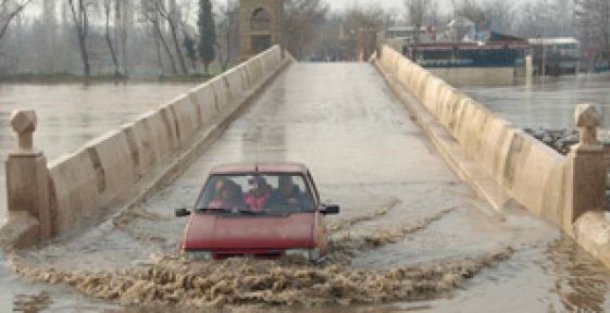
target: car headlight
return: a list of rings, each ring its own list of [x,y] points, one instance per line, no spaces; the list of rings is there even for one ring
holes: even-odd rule
[[[319,249],[315,248],[317,249],[289,249],[285,250],[284,255],[287,256],[291,256],[302,257],[306,259],[307,260],[316,260],[320,257]]]
[[[189,260],[211,260],[212,258],[212,253],[209,251],[185,251],[186,259]]]

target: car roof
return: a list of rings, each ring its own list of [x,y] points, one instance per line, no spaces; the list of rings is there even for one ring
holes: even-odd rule
[[[225,164],[214,167],[210,172],[211,175],[229,175],[244,174],[267,173],[293,173],[306,174],[308,171],[307,167],[303,164],[286,162],[275,162],[273,163],[239,163]]]

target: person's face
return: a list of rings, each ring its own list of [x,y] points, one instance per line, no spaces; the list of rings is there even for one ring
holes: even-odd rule
[[[282,180],[279,187],[281,192],[286,196],[290,194],[293,188],[293,184],[291,180],[285,179],[287,180]]]
[[[224,186],[224,182],[221,180],[220,180],[215,183],[215,187],[216,191],[218,191],[222,190]]]
[[[262,193],[262,190],[259,182],[255,182],[250,185],[250,186],[252,189],[253,193],[257,194],[258,195]]]
[[[230,190],[228,189],[230,188],[224,188],[222,191],[221,196],[222,194],[222,198],[227,200],[231,198],[232,194]]]

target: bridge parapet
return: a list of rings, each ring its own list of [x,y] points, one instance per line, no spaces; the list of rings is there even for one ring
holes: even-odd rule
[[[572,184],[568,186],[567,199],[566,203],[568,207],[564,212],[564,228],[571,230],[575,221],[588,211],[603,211],[607,208],[606,191],[606,178],[605,149],[599,142],[597,138],[597,128],[599,127],[601,115],[595,106],[588,104],[581,104],[576,107],[575,114],[575,124],[579,132],[579,143],[573,146],[570,151],[567,164],[569,176],[573,179],[567,182]]]
[[[0,241],[4,244],[8,244],[17,248],[25,247],[38,242],[50,238],[51,234],[50,220],[51,216],[48,199],[49,195],[47,162],[46,158],[42,152],[34,148],[33,135],[37,126],[37,117],[35,111],[14,111],[11,118],[11,125],[18,138],[18,144],[10,154],[6,162],[6,168],[9,216],[9,221],[0,233]]]
[[[34,111],[16,112],[13,117],[13,127],[19,135],[19,146],[7,161],[7,188],[9,203],[9,223],[0,230],[0,241],[5,247],[24,248],[100,221],[121,209],[134,204],[141,199],[162,180],[180,170],[201,148],[214,139],[239,111],[290,60],[282,59],[280,48],[275,46],[203,84],[150,112],[146,113],[134,121],[89,142],[79,149],[54,160],[48,165],[43,154],[33,148],[32,135],[36,127],[36,115]]]
[[[599,257],[610,266],[610,227],[608,222],[596,222],[596,225],[607,225],[596,234],[579,232],[578,223],[591,213],[603,211],[606,206],[604,149],[597,143],[596,136],[599,114],[592,105],[582,105],[577,108],[575,119],[581,135],[581,142],[566,156],[561,155],[505,120],[498,117],[487,108],[424,69],[388,46],[384,46],[376,63],[382,73],[399,96],[406,91],[409,95],[402,98],[444,156],[459,174],[467,180],[477,180],[470,183],[499,209],[510,205],[515,201],[535,214],[552,221],[572,236],[605,238],[606,259]],[[464,154],[464,158],[454,157],[457,150]],[[491,194],[499,192],[503,196],[496,196]],[[492,188],[486,185],[498,186]]]

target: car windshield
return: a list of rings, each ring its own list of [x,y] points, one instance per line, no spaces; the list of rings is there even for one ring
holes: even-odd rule
[[[311,194],[302,175],[294,174],[265,174],[247,175],[214,175],[209,178],[197,203],[197,210],[214,213],[256,214],[277,213],[281,214],[303,212],[313,212],[314,208]]]

